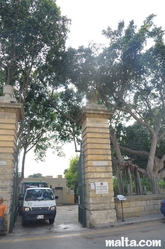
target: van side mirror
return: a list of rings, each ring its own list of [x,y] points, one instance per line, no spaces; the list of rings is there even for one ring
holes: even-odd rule
[[[55,199],[58,199],[58,196],[55,196]]]

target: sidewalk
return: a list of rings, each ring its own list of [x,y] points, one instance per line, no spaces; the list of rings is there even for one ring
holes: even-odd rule
[[[161,214],[156,214],[143,216],[139,217],[128,218],[124,218],[124,221],[121,220],[123,219],[118,219],[114,224],[114,226],[123,225],[128,225],[133,224],[146,222],[150,222],[158,220],[162,220],[162,222],[165,222],[165,220],[164,216],[160,213]]]
[[[121,219],[117,219],[116,222],[110,224],[104,225],[106,226],[102,225],[99,225],[94,228],[98,229],[112,227],[123,226],[136,224],[141,223],[157,221],[164,222],[165,224],[165,219],[163,215],[161,213],[159,214],[148,215],[139,217],[124,218],[123,220]]]

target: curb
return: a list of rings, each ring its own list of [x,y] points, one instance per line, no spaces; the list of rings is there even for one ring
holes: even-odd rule
[[[118,222],[114,224],[114,226],[127,225],[137,224],[140,223],[145,223],[162,220],[163,222],[164,218],[153,218],[149,219],[145,220],[146,219],[142,220],[130,221],[126,221],[126,219],[123,223],[121,220],[121,223]]]
[[[153,218],[141,220],[128,221],[124,220],[126,221],[121,221],[121,222],[118,220],[115,222],[108,225],[109,224],[101,224],[93,227],[93,228],[98,229],[110,228],[122,226],[133,225],[143,223],[147,223],[155,221],[163,221],[165,222],[164,216],[163,218],[157,217],[158,218]],[[144,217],[145,219],[145,216]]]

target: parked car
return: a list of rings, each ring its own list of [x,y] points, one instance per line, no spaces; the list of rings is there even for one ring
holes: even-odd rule
[[[164,198],[161,202],[160,210],[163,215],[165,216],[165,200]]]

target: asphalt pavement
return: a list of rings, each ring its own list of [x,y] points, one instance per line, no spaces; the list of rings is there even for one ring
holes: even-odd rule
[[[82,226],[78,221],[78,206],[76,205],[64,205],[60,206],[57,206],[57,213],[55,223],[51,225],[48,221],[45,221],[31,222],[26,226],[22,227],[21,218],[21,216],[18,216],[13,231],[6,236],[10,237],[27,236],[36,235],[47,234],[62,233],[87,231],[91,230],[93,230],[86,227],[82,227]],[[130,218],[119,219],[115,222],[103,227],[95,227],[95,229],[99,228],[123,226],[128,225],[139,223],[150,222],[158,220],[160,220],[164,221],[164,217],[158,210],[158,213],[156,214]]]

